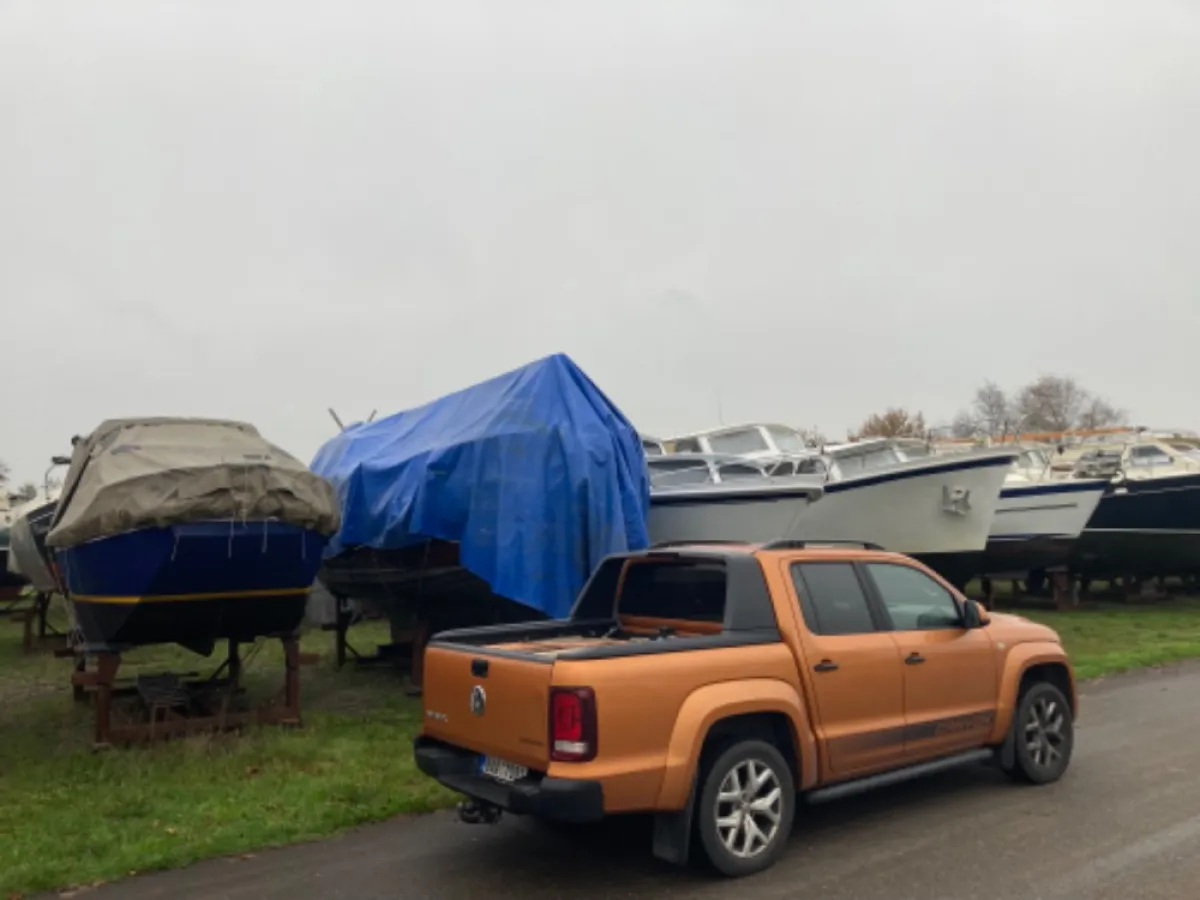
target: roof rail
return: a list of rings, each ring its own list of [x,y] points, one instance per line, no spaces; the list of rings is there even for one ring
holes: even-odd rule
[[[858,547],[865,550],[882,551],[887,550],[883,546],[870,542],[851,540],[821,540],[817,539],[803,540],[785,540],[771,541],[763,545],[761,549],[768,550],[795,550],[804,549],[815,546],[826,546],[830,545]]]
[[[745,545],[750,543],[746,541],[726,539],[698,539],[696,540],[687,540],[669,541],[661,542],[650,545],[647,549],[651,550],[675,547],[714,545]]]

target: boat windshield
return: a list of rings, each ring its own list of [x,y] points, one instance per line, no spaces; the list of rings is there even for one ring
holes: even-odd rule
[[[1049,467],[1049,461],[1045,455],[1039,450],[1030,449],[1022,452],[1014,462],[1013,467],[1026,470],[1044,470]]]
[[[713,453],[717,453],[735,455],[766,451],[770,449],[764,437],[758,428],[749,428],[716,434],[708,436],[708,443]]]
[[[711,473],[707,464],[703,461],[686,459],[671,459],[667,457],[659,457],[647,461],[652,484],[656,487],[675,487],[707,484],[712,482]]]
[[[789,454],[802,455],[808,452],[803,439],[800,434],[790,429],[775,427],[768,427],[767,430],[776,447],[780,452]]]

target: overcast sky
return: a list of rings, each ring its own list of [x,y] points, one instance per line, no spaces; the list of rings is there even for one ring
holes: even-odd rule
[[[818,424],[834,437],[886,404],[906,405],[947,421],[985,377],[1014,387],[1047,370],[1074,375],[1146,424],[1200,427],[1195,388],[1200,370],[1200,4],[1183,0],[859,0],[358,2],[167,0],[0,0],[0,315],[7,379],[0,393],[0,453],[18,480],[39,479],[49,456],[108,416],[198,414],[246,419],[306,461],[332,432],[331,405],[347,420],[406,408],[554,351],[567,351],[643,430],[661,435],[717,424],[719,392],[724,419]]]

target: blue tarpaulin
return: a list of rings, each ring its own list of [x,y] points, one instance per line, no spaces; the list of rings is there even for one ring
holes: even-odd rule
[[[341,504],[342,526],[325,551],[329,557],[355,545],[394,550],[432,538],[458,542],[460,564],[487,582],[493,591],[557,618],[566,615],[587,577],[606,554],[646,547],[649,482],[639,435],[627,419],[566,355],[556,354],[416,408],[374,422],[352,425],[319,449],[311,468],[335,484]]]

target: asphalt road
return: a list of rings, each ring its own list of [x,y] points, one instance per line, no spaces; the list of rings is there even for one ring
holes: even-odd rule
[[[1195,899],[1200,881],[1200,666],[1092,683],[1085,689],[1074,763],[1062,782],[1046,788],[1016,787],[993,769],[973,768],[820,807],[800,809],[789,851],[775,868],[749,881],[725,882],[656,862],[649,854],[649,830],[644,822],[615,822],[581,833],[566,833],[511,818],[494,827],[461,825],[449,814],[373,826],[331,841],[262,853],[248,860],[217,860],[185,870],[142,877],[87,893],[89,900],[322,900],[517,898],[524,900],[611,898],[792,898],[800,894],[830,900],[1066,900]]]

